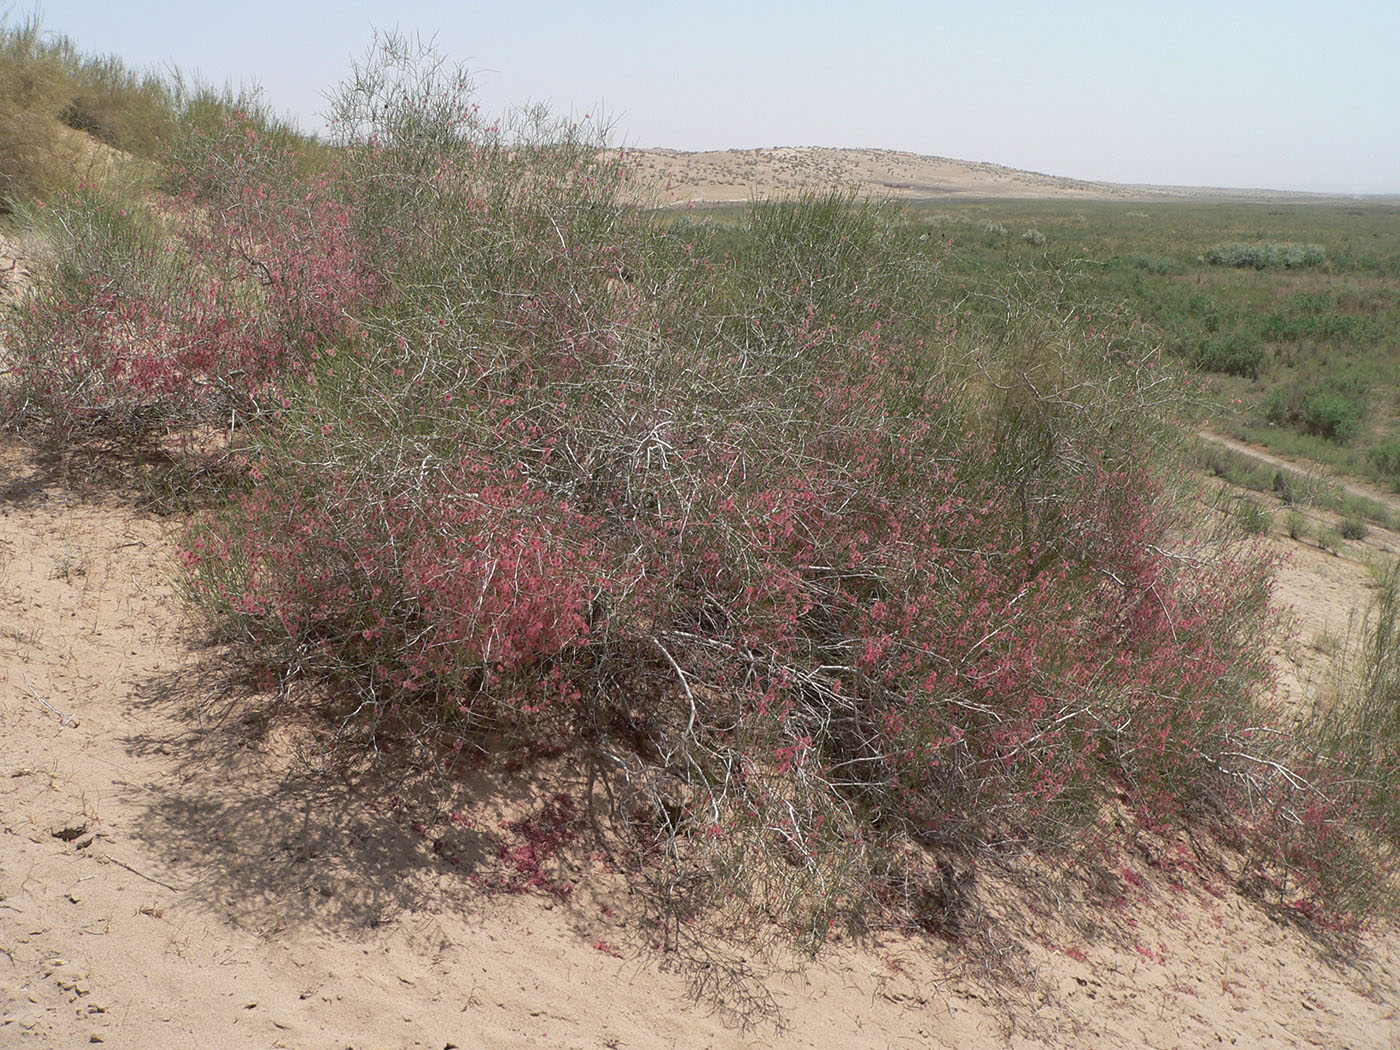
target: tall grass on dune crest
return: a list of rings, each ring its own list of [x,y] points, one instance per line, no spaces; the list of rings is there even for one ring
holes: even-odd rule
[[[37,17],[13,22],[0,16],[0,200],[11,201],[50,192],[79,180],[99,178],[110,162],[103,150],[149,157],[172,123],[172,99],[169,85],[161,76],[134,72],[113,56],[84,56],[68,37],[44,31]]]
[[[134,70],[116,56],[84,54],[69,37],[45,30],[37,16],[14,20],[0,13],[0,205],[6,209],[81,186],[105,182],[110,175],[131,170],[133,158],[144,175],[146,161],[170,162],[170,145],[187,138],[191,131],[208,130],[238,112],[260,126],[266,137],[297,145],[299,160],[308,165],[320,164],[322,153],[313,139],[270,113],[256,90],[218,89],[173,69],[163,72]]]
[[[1285,903],[1322,915],[1341,899],[1314,847],[1358,812],[1344,781],[1294,776],[1288,739],[1261,730],[1269,565],[1246,539],[1218,532],[1178,482],[1171,417],[1185,383],[1127,328],[1092,316],[1048,259],[1005,286],[946,279],[941,245],[919,238],[897,210],[835,194],[751,206],[730,253],[691,223],[664,224],[636,205],[626,153],[603,152],[600,128],[534,111],[492,120],[478,111],[465,74],[401,39],[385,36],[332,102],[336,145],[308,164],[301,145],[236,112],[191,124],[172,146],[156,216],[97,238],[143,250],[148,226],[178,250],[180,280],[120,297],[153,301],[162,324],[82,325],[69,341],[32,339],[16,423],[74,443],[142,427],[148,436],[227,421],[242,473],[219,506],[190,525],[184,544],[191,598],[268,681],[313,683],[345,763],[411,760],[444,773],[493,757],[507,740],[584,764],[591,787],[575,804],[601,816],[678,914],[734,907],[819,943],[836,926],[894,922],[961,936],[966,916],[947,886],[979,858],[1009,851],[1122,847],[1118,820],[1165,834],[1205,821],[1289,879]],[[18,324],[59,333],[75,277],[31,299]],[[42,345],[52,345],[58,382],[42,400]],[[1329,806],[1294,804],[1298,793],[1322,784]],[[101,277],[83,307],[109,310]]]

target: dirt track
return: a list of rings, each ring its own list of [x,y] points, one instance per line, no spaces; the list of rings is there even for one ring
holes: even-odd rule
[[[1207,429],[1200,429],[1197,433],[1202,440],[1218,445],[1269,467],[1285,472],[1285,476],[1319,480],[1327,487],[1358,498],[1371,500],[1385,507],[1400,521],[1400,496],[1359,479],[1338,477],[1330,468],[1306,460],[1289,459]]]

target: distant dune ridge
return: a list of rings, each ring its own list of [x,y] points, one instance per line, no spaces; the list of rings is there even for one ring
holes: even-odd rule
[[[734,202],[785,196],[805,189],[848,188],[865,195],[911,200],[950,198],[994,198],[1159,201],[1197,199],[1264,200],[1315,200],[1342,199],[1331,195],[1278,190],[1134,185],[1072,179],[998,165],[889,150],[810,147],[779,147],[758,149],[693,152],[657,148],[628,150],[643,182],[655,187],[658,203],[664,206]]]

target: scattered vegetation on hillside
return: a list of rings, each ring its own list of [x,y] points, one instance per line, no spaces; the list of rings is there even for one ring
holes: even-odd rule
[[[1396,333],[1400,331],[1400,207],[1380,201],[1275,204],[1216,202],[1145,203],[1004,201],[914,206],[910,221],[953,245],[945,266],[972,283],[1004,283],[1009,271],[1045,263],[1045,253],[986,232],[1032,222],[1046,234],[1050,257],[1075,270],[1086,301],[1097,301],[1147,326],[1147,338],[1202,372],[1206,385],[1200,409],[1212,426],[1225,433],[1400,489],[1400,473],[1385,450],[1400,441]]]
[[[45,32],[36,17],[16,22],[0,22],[0,200],[9,202],[47,193],[85,178],[100,177],[105,167],[104,149],[150,157],[172,118],[173,98],[170,85],[160,77],[135,73],[114,57],[93,58],[80,53],[69,38]]]
[[[0,14],[0,208],[6,209],[86,184],[109,181],[132,161],[149,162],[194,128],[209,128],[240,107],[258,111],[258,122],[267,134],[297,141],[302,163],[314,163],[317,157],[314,141],[271,115],[253,93],[213,88],[173,70],[166,74],[133,70],[118,57],[85,55],[69,37],[44,30],[37,16],[14,20]]]

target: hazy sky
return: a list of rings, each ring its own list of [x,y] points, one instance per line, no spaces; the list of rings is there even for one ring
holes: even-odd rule
[[[258,82],[275,108],[317,128],[325,90],[339,82],[368,44],[374,27],[435,35],[438,47],[476,72],[483,108],[494,111],[516,103],[549,101],[557,111],[610,112],[620,144],[695,149],[803,145],[880,147],[1005,164],[1059,175],[1115,181],[1358,192],[1400,192],[1400,4],[1393,0],[1083,0],[764,2],[545,0],[503,3],[462,0],[50,0],[39,9],[46,28],[69,34],[84,50],[116,53],[136,66],[177,65],[215,82]]]

